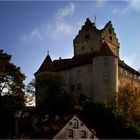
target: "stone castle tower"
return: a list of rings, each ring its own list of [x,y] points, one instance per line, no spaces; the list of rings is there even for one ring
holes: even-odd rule
[[[100,48],[103,43],[103,42],[107,42],[111,50],[115,55],[119,56],[119,43],[113,28],[111,21],[108,22],[103,29],[100,30],[96,28],[95,23],[93,23],[87,18],[85,23],[82,27],[78,34],[75,38],[73,42],[74,50],[74,55],[84,54],[87,53],[91,53],[99,51]]]
[[[95,54],[96,52],[96,56],[93,57],[92,64],[92,75],[93,79],[92,80],[93,90],[93,94],[92,96],[94,97],[95,101],[102,101],[108,96],[115,95],[115,94],[118,90],[118,85],[117,87],[118,79],[118,67],[119,47],[119,43],[113,28],[111,21],[108,22],[103,29],[100,30],[96,28],[95,23],[93,23],[87,18],[85,23],[82,27],[78,34],[75,38],[73,42],[74,50],[74,56],[78,55],[91,54]]]

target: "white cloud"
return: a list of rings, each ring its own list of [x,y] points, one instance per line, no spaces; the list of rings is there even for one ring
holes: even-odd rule
[[[103,7],[104,6],[106,1],[104,0],[96,0],[96,5],[99,7]]]
[[[60,37],[60,35],[68,35],[72,34],[73,30],[73,27],[69,24],[66,22],[65,18],[69,16],[72,16],[74,13],[75,9],[75,5],[72,3],[68,3],[70,4],[65,7],[66,8],[60,9],[57,13],[56,18],[56,22],[52,25],[48,25],[50,30],[52,31],[52,34],[55,39]]]
[[[126,14],[128,11],[133,10],[139,12],[140,12],[140,0],[123,0],[126,2],[127,6],[123,8],[119,9],[121,8],[116,8],[113,10],[113,14],[114,13],[117,14],[115,13],[122,14]]]
[[[72,30],[72,27],[68,25],[64,22],[60,22],[59,24],[59,21],[56,25],[56,32],[61,32],[65,34],[70,34]]]
[[[59,10],[57,13],[57,20],[65,20],[63,19],[67,16],[73,15],[74,11],[75,11],[75,7],[74,3],[69,3],[69,5],[64,8]]]
[[[117,8],[113,9],[113,13],[116,14],[126,14],[129,9],[129,6],[124,8],[119,9]]]
[[[24,35],[22,39],[24,42],[25,43],[27,43],[32,40],[36,39],[37,40],[41,40],[41,42],[44,38],[40,28],[36,28],[28,34]]]
[[[52,39],[57,39],[63,36],[64,35],[71,35],[73,32],[73,27],[69,24],[67,23],[65,18],[69,16],[72,16],[73,15],[75,10],[75,6],[73,2],[69,3],[66,7],[60,9],[56,14],[55,20],[53,24],[49,23],[45,23],[41,25],[40,25],[34,29],[28,34],[24,35],[22,39],[25,42],[23,43],[27,43],[33,40],[45,41],[47,37],[48,36],[52,35],[50,36],[54,38]]]
[[[138,11],[140,11],[140,0],[130,0],[130,7],[135,10]]]

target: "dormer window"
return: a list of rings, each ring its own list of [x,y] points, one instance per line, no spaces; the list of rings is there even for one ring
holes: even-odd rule
[[[79,128],[79,124],[77,119],[74,119],[73,122],[73,128],[77,128],[75,129]]]

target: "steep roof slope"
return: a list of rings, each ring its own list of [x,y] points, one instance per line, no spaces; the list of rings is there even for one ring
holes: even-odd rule
[[[104,42],[97,53],[97,56],[116,56],[117,57],[111,50],[107,43],[105,42]]]
[[[38,72],[51,71],[55,71],[55,68],[52,61],[50,56],[48,54],[45,59],[38,70],[35,74],[40,73]]]

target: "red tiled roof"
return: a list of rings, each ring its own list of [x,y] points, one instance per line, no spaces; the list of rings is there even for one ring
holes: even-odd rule
[[[54,59],[53,63],[56,69],[56,71],[63,70],[78,66],[83,65],[91,64],[92,62],[92,60],[94,56],[94,54],[88,53],[90,54],[79,55],[72,57],[74,58],[69,59],[55,60]]]
[[[47,56],[38,70],[35,74],[40,72],[49,71],[55,71],[55,68],[51,59],[49,55],[47,55]]]
[[[110,56],[116,56],[111,50],[107,43],[105,41],[100,48],[101,49],[97,52],[97,56],[107,56],[105,55]]]

